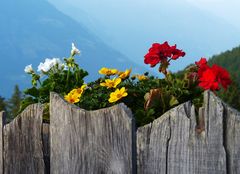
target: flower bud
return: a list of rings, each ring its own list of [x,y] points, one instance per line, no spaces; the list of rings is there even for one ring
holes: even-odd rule
[[[149,75],[149,72],[145,72],[144,75],[147,76]]]
[[[32,69],[32,64],[28,65],[27,65],[24,70],[25,72],[29,74],[33,74],[34,72],[33,67]]]
[[[79,49],[75,47],[74,43],[72,43],[72,45],[71,56],[73,56],[77,54],[81,54],[80,53]]]

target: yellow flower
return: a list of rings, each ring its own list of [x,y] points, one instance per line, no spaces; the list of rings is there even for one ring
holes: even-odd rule
[[[144,75],[136,75],[136,78],[140,81],[149,79],[148,78],[148,77]]]
[[[115,102],[122,98],[127,96],[128,94],[126,91],[125,87],[123,87],[119,90],[120,89],[116,89],[115,91],[110,94],[110,97],[108,101],[111,103]]]
[[[75,91],[74,92],[81,95],[87,86],[85,83],[84,85],[83,85],[79,88],[75,89]]]
[[[104,67],[100,69],[99,72],[101,74],[110,76],[111,75],[115,75],[119,72],[118,71],[117,69],[109,69],[105,67]]]
[[[122,79],[127,79],[125,78],[129,77],[130,73],[131,73],[132,69],[128,69],[124,72],[120,72],[119,75],[119,77]]]
[[[104,86],[108,88],[108,89],[111,88],[116,88],[119,83],[121,82],[121,78],[113,78],[115,79],[110,80],[112,79],[106,79],[105,82],[99,84],[102,86]]]
[[[67,95],[64,96],[65,100],[71,103],[76,103],[80,101],[80,98],[83,92],[87,86],[85,83],[84,85],[83,85],[79,88],[74,89],[70,91]]]
[[[70,93],[72,92],[68,93],[68,94],[64,96],[64,99],[70,103],[76,103],[80,101],[79,96],[77,93]]]

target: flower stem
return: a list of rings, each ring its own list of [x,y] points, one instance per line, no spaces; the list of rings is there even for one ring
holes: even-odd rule
[[[70,72],[70,67],[69,67],[67,75],[67,79],[66,82],[67,82],[66,86],[68,87],[69,80]]]
[[[41,87],[42,85],[42,84],[39,78],[38,81],[40,85]]]

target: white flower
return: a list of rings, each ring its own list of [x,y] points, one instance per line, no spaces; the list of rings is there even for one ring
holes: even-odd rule
[[[59,58],[55,58],[51,59],[46,58],[44,63],[41,62],[38,67],[38,71],[48,72],[50,69],[56,65],[59,67],[56,67],[60,69],[61,68],[63,64]]]
[[[64,62],[62,65],[63,70],[68,70],[69,68]]]
[[[53,65],[52,61],[50,60],[52,59],[47,59],[49,58],[45,59],[45,62],[43,63],[41,62],[38,67],[38,71],[48,72],[51,68]]]
[[[31,74],[34,72],[33,67],[32,69],[32,64],[28,65],[27,65],[24,70],[26,73]]]
[[[77,54],[81,54],[80,53],[79,49],[75,47],[74,43],[72,43],[72,47],[71,54],[73,56]]]

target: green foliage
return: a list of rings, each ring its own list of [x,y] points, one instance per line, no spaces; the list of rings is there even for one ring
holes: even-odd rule
[[[24,96],[24,97],[20,104],[20,108],[19,109],[21,113],[27,106],[28,106],[35,103],[39,103],[38,102],[37,98],[35,98],[31,96]]]
[[[234,78],[233,81],[229,88],[225,91],[226,90],[221,90],[217,92],[217,95],[225,102],[234,108],[238,110],[240,110],[240,86],[236,81]]]
[[[102,108],[109,107],[122,102],[126,104],[132,111],[136,118],[138,125],[142,125],[143,124],[148,123],[154,119],[154,109],[145,110],[144,105],[145,101],[144,98],[145,94],[151,90],[149,89],[156,88],[159,86],[159,79],[155,78],[152,76],[145,80],[140,81],[134,78],[130,79],[130,78],[125,79],[121,82],[117,88],[125,87],[127,90],[128,96],[116,102],[112,103],[108,101],[110,94],[111,93],[115,91],[115,88],[111,89],[107,89],[107,88],[100,85],[100,83],[104,81],[110,77],[107,77],[101,78],[95,81],[88,84],[88,87],[84,92],[79,103],[77,104],[78,106],[87,110],[94,110]]]
[[[64,70],[60,71],[57,73],[49,72],[48,75],[47,79],[46,79],[41,83],[39,87],[34,86],[31,88],[25,90],[24,93],[27,95],[31,96],[36,100],[41,103],[45,103],[49,102],[49,95],[51,91],[53,91],[63,95],[65,95],[67,91],[69,91],[72,89],[82,85],[84,81],[83,82],[83,78],[89,73],[81,69],[75,68],[77,69],[72,71],[70,70]]]
[[[151,122],[155,119],[163,114],[168,110],[174,107],[179,104],[190,100],[194,102],[199,108],[202,103],[202,92],[204,91],[197,87],[195,81],[194,83],[185,76],[181,78],[177,78],[177,75],[172,74],[168,73],[166,79],[161,79],[151,76],[148,77],[144,80],[139,80],[133,77],[131,78],[123,79],[121,83],[116,87],[119,89],[125,87],[127,90],[128,95],[114,103],[110,103],[108,100],[111,93],[114,92],[115,88],[111,89],[107,89],[106,87],[100,85],[100,83],[110,78],[109,76],[101,78],[95,81],[88,84],[88,88],[86,89],[81,97],[80,102],[76,104],[81,108],[88,110],[96,110],[102,108],[109,107],[122,102],[126,104],[132,111],[137,123],[137,126],[141,126]]]
[[[132,111],[137,123],[137,126],[141,126],[149,123],[169,110],[179,104],[190,101],[195,105],[197,112],[199,107],[201,107],[203,102],[203,89],[199,87],[199,78],[200,80],[199,69],[204,70],[198,65],[190,65],[185,70],[175,74],[173,74],[166,69],[170,64],[171,58],[163,66],[161,60],[160,63],[159,70],[163,73],[165,77],[161,79],[156,77],[150,76],[146,73],[143,75],[131,75],[131,69],[127,70],[124,72],[114,69],[110,69],[103,67],[98,73],[105,75],[105,76],[87,84],[84,84],[83,78],[89,74],[79,67],[73,56],[80,51],[74,47],[70,57],[64,59],[64,64],[59,61],[61,60],[46,60],[44,64],[40,64],[41,74],[36,74],[29,64],[25,69],[25,71],[32,76],[32,87],[25,90],[25,97],[21,104],[21,111],[30,104],[37,102],[44,104],[44,120],[49,122],[49,93],[53,91],[64,96],[65,100],[82,108],[88,110],[95,110],[112,106],[123,101]],[[239,98],[233,95],[233,93],[238,94],[239,87],[237,83],[233,83],[229,90],[223,94],[222,90],[218,92],[219,96],[226,99],[225,101],[231,103],[235,102],[236,106],[240,104],[236,102]],[[211,84],[212,86],[212,81],[208,82],[208,76],[204,76],[207,80],[203,82]],[[207,90],[212,88],[203,88]],[[213,77],[217,79],[217,75]],[[182,52],[176,51],[180,54]],[[222,83],[218,81],[217,83]]]
[[[41,74],[37,74],[33,69],[29,70],[26,72],[32,76],[32,87],[25,90],[24,91],[25,96],[21,103],[20,111],[22,111],[29,105],[38,102],[44,104],[44,121],[49,123],[49,100],[50,92],[55,92],[64,95],[69,91],[80,86],[84,84],[83,78],[89,74],[85,71],[83,69],[79,68],[77,64],[75,63],[74,54],[68,58],[64,59],[65,64],[61,63],[60,60],[53,59],[51,60],[45,60]],[[69,59],[72,62],[69,65]]]

